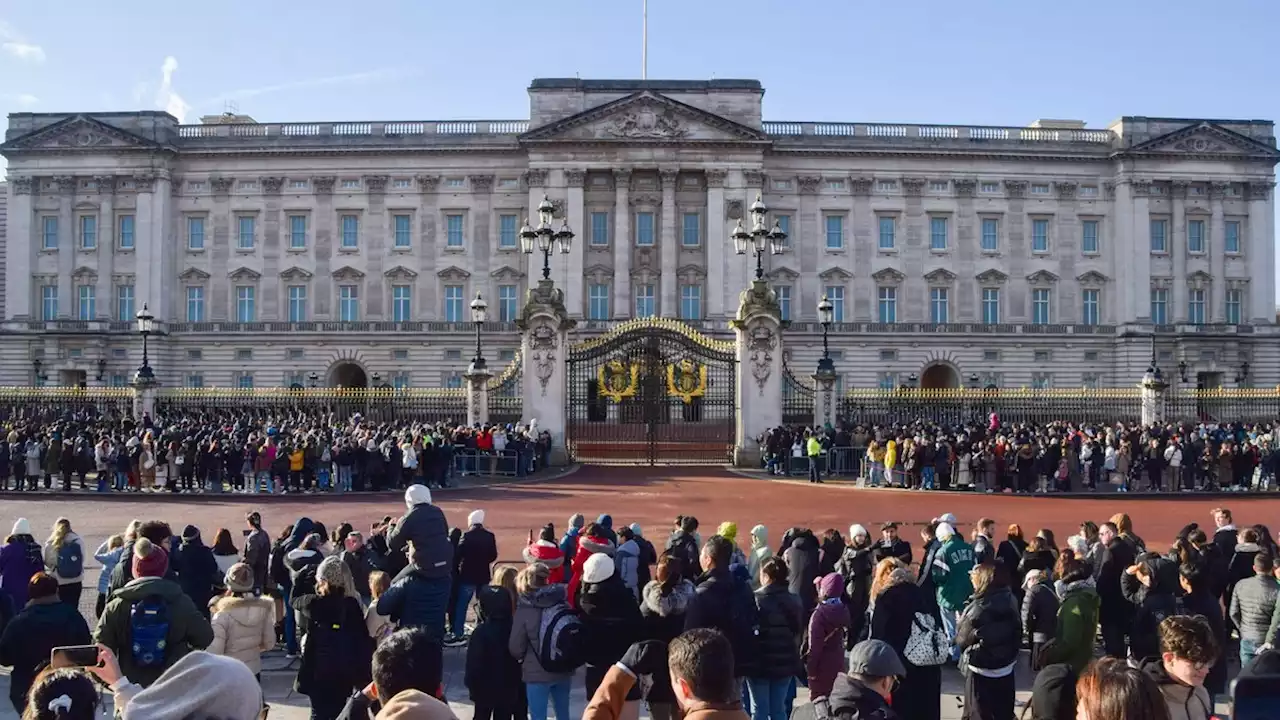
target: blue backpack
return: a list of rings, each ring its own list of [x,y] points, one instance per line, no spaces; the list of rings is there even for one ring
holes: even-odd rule
[[[132,606],[130,613],[130,635],[132,656],[136,665],[140,667],[155,667],[164,665],[167,654],[167,637],[169,630],[169,614],[167,605],[161,596],[153,595],[136,602]]]
[[[57,557],[56,572],[60,578],[67,579],[80,577],[83,573],[83,559],[81,549],[77,542],[66,541],[59,549]]]

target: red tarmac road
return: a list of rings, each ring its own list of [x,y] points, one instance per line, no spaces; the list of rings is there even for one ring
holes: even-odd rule
[[[1238,525],[1261,523],[1280,530],[1280,498],[1244,496],[1237,498],[1111,496],[1095,499],[960,494],[856,489],[742,477],[717,468],[612,468],[588,466],[570,476],[553,480],[439,491],[435,498],[452,525],[463,525],[470,510],[484,509],[487,526],[497,533],[501,559],[518,561],[529,530],[551,521],[561,534],[570,515],[579,511],[591,519],[603,512],[613,515],[616,527],[639,521],[649,539],[664,538],[676,514],[692,514],[700,519],[704,538],[723,520],[737,522],[740,540],[749,545],[748,532],[758,522],[770,528],[770,544],[775,546],[787,527],[800,525],[819,531],[832,526],[845,533],[850,523],[861,523],[876,533],[881,522],[922,523],[947,511],[956,515],[966,534],[978,517],[989,516],[1001,526],[1017,522],[1029,536],[1042,527],[1052,528],[1061,544],[1085,519],[1103,522],[1116,511],[1130,513],[1136,532],[1154,547],[1166,547],[1183,524],[1194,521],[1211,529],[1210,510],[1222,504],[1233,509]],[[266,529],[273,535],[303,514],[332,527],[345,520],[364,530],[383,515],[401,515],[406,508],[398,495],[294,496],[263,499],[236,495],[153,498],[147,495],[104,498],[75,494],[69,497],[22,498],[11,494],[0,500],[0,531],[6,531],[16,517],[27,517],[41,540],[58,516],[72,519],[73,528],[95,546],[110,534],[122,532],[131,518],[166,520],[178,533],[187,523],[198,526],[209,543],[218,527],[230,527],[239,546],[244,513],[253,508],[261,511]],[[919,542],[918,528],[902,531],[915,547]]]

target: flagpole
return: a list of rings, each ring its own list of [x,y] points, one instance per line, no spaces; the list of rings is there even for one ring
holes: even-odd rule
[[[647,80],[647,0],[642,0],[642,80]]]

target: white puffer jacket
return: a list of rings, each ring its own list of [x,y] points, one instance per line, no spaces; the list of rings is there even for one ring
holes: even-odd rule
[[[261,654],[274,648],[276,644],[275,625],[275,606],[272,600],[265,598],[222,596],[210,602],[214,635],[213,643],[206,649],[209,653],[227,656],[240,660],[255,674],[261,673]]]

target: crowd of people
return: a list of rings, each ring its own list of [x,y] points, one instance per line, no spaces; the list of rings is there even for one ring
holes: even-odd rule
[[[1229,675],[1274,675],[1280,667],[1280,576],[1273,533],[1264,525],[1237,527],[1228,508],[1214,509],[1211,530],[1189,523],[1164,554],[1150,551],[1125,514],[1083,523],[1062,545],[1047,528],[1029,537],[1014,523],[998,538],[994,519],[981,518],[965,533],[948,513],[921,527],[917,545],[892,523],[846,530],[788,527],[775,546],[762,524],[741,538],[735,522],[723,522],[708,534],[695,517],[682,516],[650,540],[640,525],[572,515],[563,535],[550,523],[529,536],[520,566],[498,563],[498,544],[479,509],[453,529],[426,486],[414,484],[405,493],[405,513],[372,523],[367,535],[344,521],[331,529],[305,516],[270,535],[257,511],[247,514],[241,547],[223,527],[208,546],[195,525],[176,533],[164,520],[135,521],[92,551],[102,568],[93,628],[78,612],[89,545],[61,518],[41,544],[26,519],[17,519],[0,552],[0,665],[12,667],[11,700],[25,719],[89,720],[99,708],[93,679],[109,687],[122,718],[258,718],[264,706],[259,685],[263,654],[279,646],[298,663],[294,689],[309,699],[313,718],[448,718],[442,682],[444,648],[465,647],[465,687],[479,719],[569,719],[569,692],[581,669],[592,720],[637,718],[641,702],[654,720],[922,719],[941,717],[943,667],[954,664],[964,675],[963,717],[973,720],[1009,720],[1015,713],[1015,681],[1025,649],[1034,678],[1032,698],[1021,716],[1033,720],[1206,720],[1226,691]],[[97,663],[79,669],[52,649],[91,644],[98,645]],[[810,702],[797,704],[798,686],[808,687]]]
[[[256,417],[208,411],[177,417],[107,418],[80,413],[45,414],[6,423],[0,444],[0,489],[17,491],[95,489],[100,492],[179,492],[300,493],[403,489],[414,483],[443,488],[456,476],[472,474],[526,475],[546,466],[551,436],[534,425],[395,422],[367,422],[358,414],[342,421],[335,415],[296,413]]]
[[[1264,491],[1274,489],[1280,451],[1271,425],[1242,423],[1159,424],[1145,427],[1136,423],[1094,424],[1065,422],[1035,423],[1004,423],[993,413],[987,423],[944,426],[922,421],[907,424],[810,428],[790,426],[775,427],[757,439],[764,451],[764,466],[772,475],[807,474],[813,483],[834,475],[855,475],[868,485],[927,490],[969,490],[991,492],[1045,493],[1095,489],[1109,483],[1121,492]]]

